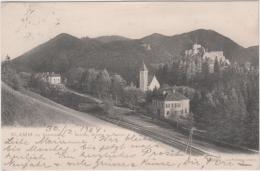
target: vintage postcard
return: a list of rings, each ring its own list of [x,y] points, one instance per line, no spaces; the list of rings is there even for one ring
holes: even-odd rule
[[[120,169],[124,170],[201,169],[259,169],[259,78],[258,1],[214,1],[132,2],[2,2],[1,13],[1,80],[1,169],[6,170],[111,170]]]

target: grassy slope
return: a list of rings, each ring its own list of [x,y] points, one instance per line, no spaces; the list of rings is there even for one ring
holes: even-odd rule
[[[24,90],[22,92],[16,91],[12,89],[3,83],[2,84],[2,125],[7,126],[13,125],[28,126],[43,126],[48,124],[61,123],[84,124],[91,125],[106,124],[100,120],[88,115],[71,109],[56,103],[50,100],[32,92]]]

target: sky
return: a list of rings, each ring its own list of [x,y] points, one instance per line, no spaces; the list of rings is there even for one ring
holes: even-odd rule
[[[242,46],[246,47],[258,45],[258,1],[245,2],[241,1],[237,2],[76,2],[62,2],[14,3],[3,3],[1,9],[1,38],[1,50],[2,60],[8,54],[12,59],[37,46],[47,41],[61,33],[67,33],[77,37],[96,37],[106,35],[119,35],[131,38],[140,38],[154,33],[158,33],[170,36],[172,35],[179,34],[201,28],[214,30],[230,38]]]

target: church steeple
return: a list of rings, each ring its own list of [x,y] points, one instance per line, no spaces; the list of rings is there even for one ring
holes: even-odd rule
[[[144,91],[147,91],[148,87],[148,70],[144,62],[143,63],[140,69],[139,78],[139,87],[142,91],[146,92]]]
[[[148,70],[143,60],[143,63],[140,69],[140,71],[148,71]]]

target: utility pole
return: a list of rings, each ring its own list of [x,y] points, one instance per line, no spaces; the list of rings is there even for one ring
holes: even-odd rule
[[[188,140],[186,146],[185,153],[186,155],[189,149],[189,159],[191,155],[192,138],[193,132],[195,129],[195,127],[192,127],[190,130]]]
[[[186,154],[187,154],[189,149],[189,160],[190,158],[190,157],[192,153],[192,142],[193,136],[192,138],[194,131],[203,132],[207,132],[204,130],[199,130],[194,127],[193,126],[190,130],[189,135],[186,146],[185,153]]]

